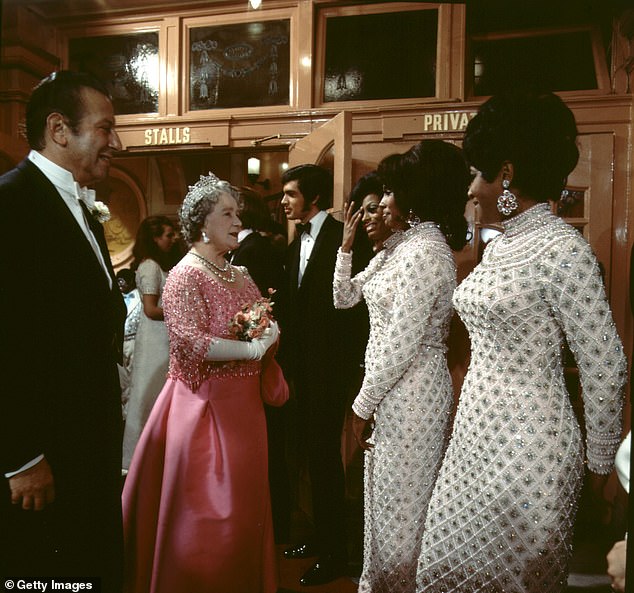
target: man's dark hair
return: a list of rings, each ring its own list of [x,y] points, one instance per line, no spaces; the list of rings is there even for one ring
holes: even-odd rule
[[[78,130],[79,124],[84,114],[84,106],[82,98],[82,88],[91,88],[108,97],[109,93],[105,85],[91,74],[69,71],[57,71],[45,78],[35,87],[27,104],[26,110],[25,133],[30,147],[35,150],[42,150],[45,146],[45,136],[46,120],[51,113],[58,113],[63,116],[75,134]]]
[[[311,164],[303,164],[289,169],[284,172],[282,176],[282,185],[292,181],[297,181],[297,185],[307,204],[311,203],[317,198],[316,206],[321,210],[325,210],[332,206],[333,182],[332,175],[325,169],[319,166]]]
[[[239,195],[238,201],[239,207],[239,217],[242,223],[243,229],[252,229],[256,231],[266,231],[270,229],[271,218],[267,207],[261,195],[256,191],[249,187],[244,186],[237,188]]]

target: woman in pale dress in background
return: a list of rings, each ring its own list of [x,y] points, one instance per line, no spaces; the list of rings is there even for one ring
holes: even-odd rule
[[[612,467],[621,438],[622,393],[626,375],[626,362],[607,301],[598,263],[583,235],[552,213],[548,200],[556,201],[578,159],[574,116],[557,95],[494,96],[483,105],[466,130],[463,148],[474,175],[469,194],[478,203],[482,224],[501,223],[504,231],[486,246],[481,262],[454,292],[454,304],[471,337],[471,361],[460,395],[452,436],[429,506],[423,537],[417,581],[420,593],[557,593],[565,591],[577,501],[583,480],[585,460],[597,497]],[[564,340],[568,343],[577,363],[584,406],[586,447],[566,388],[562,357]]]
[[[143,220],[138,230],[133,252],[134,260],[131,268],[136,271],[136,285],[141,295],[143,308],[135,339],[134,353],[130,376],[130,385],[126,419],[124,430],[122,469],[127,470],[137,442],[154,403],[165,382],[169,357],[167,330],[165,326],[162,302],[162,293],[168,271],[176,262],[176,235],[173,223],[166,216],[152,216]]]
[[[170,273],[164,291],[165,316],[170,338],[170,363],[168,379],[155,404],[135,452],[123,491],[126,593],[276,593],[277,576],[267,472],[267,439],[263,402],[282,406],[289,394],[279,368],[272,359],[279,333],[274,321],[260,338],[239,342],[229,331],[229,323],[243,306],[262,298],[246,268],[231,266],[224,254],[238,246],[237,236],[241,226],[235,192],[229,184],[211,175],[202,177],[187,193],[180,211],[182,236],[192,248]],[[269,380],[271,369],[277,369],[273,385]]]
[[[362,386],[353,404],[353,430],[359,445],[365,450],[364,489],[364,557],[359,589],[361,593],[414,593],[418,555],[427,506],[443,454],[453,407],[453,390],[446,359],[446,342],[453,313],[451,299],[456,283],[456,268],[452,251],[461,249],[466,243],[467,225],[464,214],[469,176],[459,148],[439,140],[424,140],[402,155],[390,156],[379,164],[378,173],[385,186],[382,202],[386,223],[396,233],[383,242],[383,247],[364,271],[351,279],[351,245],[358,225],[364,215],[362,210],[353,213],[353,203],[344,208],[344,234],[336,265],[333,290],[336,308],[347,308],[364,298],[370,314],[370,335],[365,356],[365,374]]]

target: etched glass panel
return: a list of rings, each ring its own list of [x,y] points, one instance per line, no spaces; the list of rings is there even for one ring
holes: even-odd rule
[[[438,18],[438,10],[420,10],[388,13],[333,17],[327,18],[323,102],[411,98],[436,96],[436,53]]]
[[[158,113],[159,77],[158,32],[136,34],[81,38],[71,39],[69,43],[69,61],[71,69],[84,71],[93,74],[107,85],[113,100],[116,115],[147,113]]]
[[[277,105],[289,105],[290,55],[289,40],[290,20],[279,20],[196,28],[190,29],[190,66],[189,70],[190,92],[189,103],[190,110]]]

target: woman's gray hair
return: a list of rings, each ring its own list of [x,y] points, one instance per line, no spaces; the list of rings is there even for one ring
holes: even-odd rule
[[[201,175],[199,180],[193,186],[189,186],[189,190],[184,199],[179,211],[180,227],[180,234],[189,246],[200,239],[205,219],[218,202],[221,194],[226,193],[238,201],[238,194],[229,182],[220,179],[210,172],[208,176]]]

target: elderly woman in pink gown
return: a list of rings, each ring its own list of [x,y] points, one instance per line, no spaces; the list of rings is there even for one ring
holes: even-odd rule
[[[240,226],[236,197],[229,184],[211,175],[202,177],[187,193],[180,212],[182,234],[192,249],[170,273],[163,294],[165,317],[170,339],[170,362],[168,379],[152,411],[135,452],[123,492],[125,551],[125,591],[137,593],[274,593],[278,587],[267,474],[267,438],[262,400],[280,406],[288,396],[288,389],[272,356],[279,332],[273,320],[261,336],[248,341],[236,340],[228,326],[241,307],[262,298],[246,269],[229,265],[223,255],[236,247]]]

